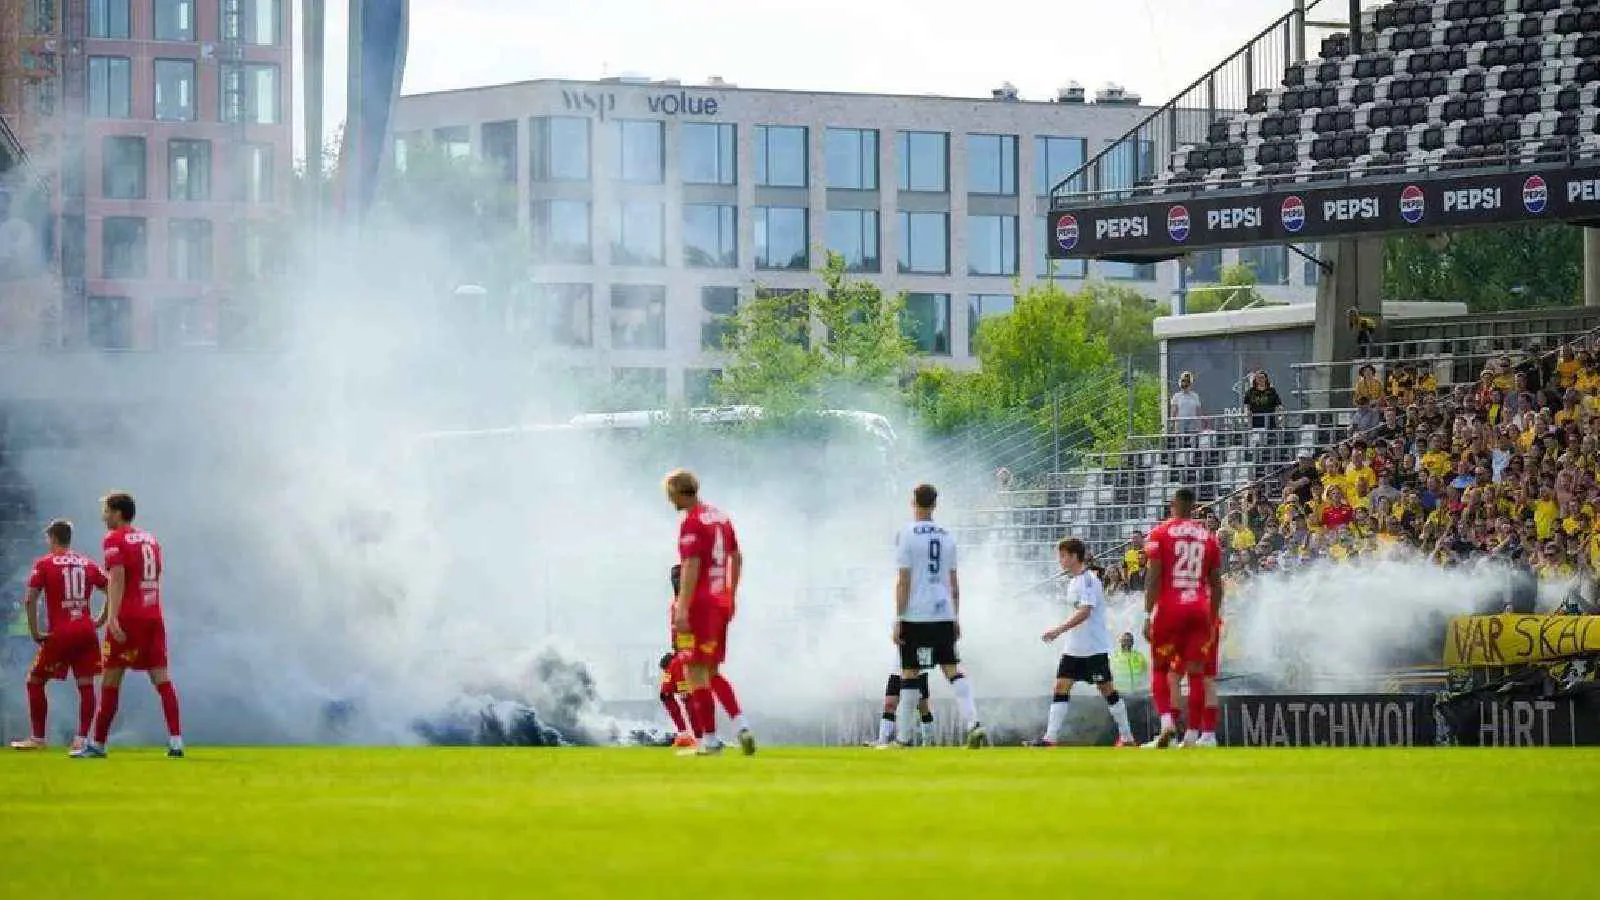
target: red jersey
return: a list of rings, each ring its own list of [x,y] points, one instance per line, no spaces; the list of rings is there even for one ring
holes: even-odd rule
[[[94,589],[106,587],[107,579],[99,564],[86,556],[71,550],[40,557],[34,564],[28,582],[28,588],[42,591],[46,602],[46,630],[52,635],[95,632],[90,600]]]
[[[118,617],[119,621],[162,620],[160,581],[163,570],[163,559],[161,547],[155,536],[131,526],[125,526],[107,533],[103,543],[106,573],[121,567],[124,573],[124,590]]]
[[[1217,538],[1200,522],[1192,520],[1168,519],[1154,528],[1146,538],[1145,551],[1149,559],[1161,561],[1161,580],[1158,607],[1163,609],[1196,607],[1204,609],[1210,615],[1209,574],[1221,568],[1221,549]]]
[[[680,525],[679,546],[680,562],[699,559],[699,574],[696,581],[692,604],[714,603],[724,608],[731,607],[733,601],[729,562],[732,555],[738,552],[739,546],[732,522],[722,511],[700,502],[686,512]]]

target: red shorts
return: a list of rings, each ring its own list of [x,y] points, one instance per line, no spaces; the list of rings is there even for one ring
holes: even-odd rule
[[[31,680],[46,681],[68,678],[69,671],[76,679],[92,678],[101,672],[101,655],[98,637],[93,630],[81,630],[49,635],[38,649],[29,676]]]
[[[104,668],[111,669],[149,670],[167,668],[168,661],[164,620],[157,618],[126,620],[120,623],[125,634],[125,640],[119,642],[107,630],[104,647]]]
[[[1184,604],[1158,608],[1152,626],[1152,663],[1155,671],[1185,671],[1193,664],[1203,669],[1211,659],[1216,645],[1216,629],[1209,608],[1201,604]]]
[[[728,626],[731,616],[728,609],[715,603],[697,602],[690,607],[690,630],[688,634],[681,633],[675,634],[675,645],[681,657],[687,664],[718,665],[725,661]]]
[[[669,695],[676,694],[689,693],[689,687],[685,670],[685,657],[680,653],[672,658],[667,670],[663,673],[660,685],[660,693]]]

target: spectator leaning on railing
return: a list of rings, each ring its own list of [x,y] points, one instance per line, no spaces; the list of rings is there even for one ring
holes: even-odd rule
[[[1276,429],[1278,425],[1278,413],[1282,406],[1281,397],[1271,383],[1269,375],[1264,371],[1258,371],[1252,374],[1249,386],[1242,396],[1242,400],[1250,415],[1250,428],[1255,429]]]

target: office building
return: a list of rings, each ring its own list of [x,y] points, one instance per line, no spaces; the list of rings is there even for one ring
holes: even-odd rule
[[[716,366],[727,317],[752,291],[814,288],[825,251],[841,254],[853,271],[907,297],[905,326],[920,353],[958,365],[971,365],[972,335],[979,319],[1009,310],[1018,285],[1056,277],[1069,289],[1086,277],[1126,282],[1153,297],[1166,299],[1177,283],[1177,263],[1150,266],[1048,261],[1044,231],[1048,189],[1137,123],[1148,111],[1111,89],[1086,102],[1079,88],[1048,102],[1023,101],[1006,88],[985,99],[742,89],[720,81],[690,87],[671,81],[611,79],[594,82],[547,80],[406,96],[395,111],[393,164],[400,168],[419,141],[491,163],[516,190],[535,286],[510,319],[540,351],[658,388],[663,399],[700,402]],[[1249,252],[1270,292],[1310,299],[1303,262],[1283,248]],[[1207,257],[1195,274],[1202,281],[1223,261]]]
[[[8,0],[7,33],[0,46],[3,110],[37,171],[50,184],[53,221],[42,238],[61,289],[50,302],[11,317],[29,322],[31,333],[11,332],[6,341],[41,346],[134,350],[235,345],[255,319],[239,285],[248,284],[271,268],[272,230],[285,228],[293,167],[290,92],[292,81],[291,0]],[[82,54],[66,50],[81,39]]]

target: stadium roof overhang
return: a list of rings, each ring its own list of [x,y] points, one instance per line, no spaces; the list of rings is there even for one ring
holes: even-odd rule
[[[1600,160],[1580,160],[1571,164],[1502,166],[1462,172],[1397,173],[1313,182],[1291,180],[1227,189],[1170,189],[1159,195],[1128,196],[1127,191],[1110,195],[1054,198],[1048,223],[1051,258],[1146,262],[1174,259],[1198,250],[1314,242],[1391,234],[1422,234],[1476,227],[1554,222],[1600,225]]]

